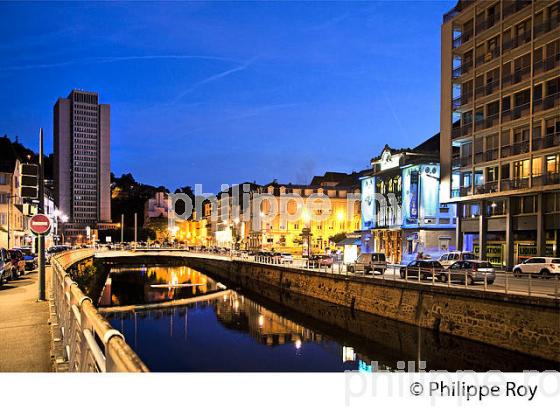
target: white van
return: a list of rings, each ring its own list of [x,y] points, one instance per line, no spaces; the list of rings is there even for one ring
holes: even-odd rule
[[[457,251],[453,252],[444,253],[439,259],[439,263],[445,268],[447,268],[457,261],[478,260],[478,256],[471,252],[466,252]]]

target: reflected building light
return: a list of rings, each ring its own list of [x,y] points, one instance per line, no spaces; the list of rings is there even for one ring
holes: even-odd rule
[[[234,307],[235,311],[238,311],[239,309],[239,301],[236,299],[234,302]]]
[[[263,327],[264,325],[264,317],[261,313],[261,315],[259,315],[258,320],[258,325],[259,327]]]
[[[301,339],[298,338],[295,342],[295,347],[297,350],[301,349],[302,345],[302,343]]]

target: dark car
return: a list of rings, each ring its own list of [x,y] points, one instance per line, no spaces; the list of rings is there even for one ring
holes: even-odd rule
[[[71,248],[70,246],[62,245],[56,245],[58,246],[54,246],[47,249],[46,256],[47,262],[50,262],[51,257],[56,254],[72,249]]]
[[[485,279],[487,284],[493,284],[496,276],[494,267],[490,262],[474,260],[457,261],[442,272],[439,279],[443,282],[448,282],[446,281],[465,283],[472,285],[478,282],[484,283]]]
[[[1,287],[4,283],[13,278],[14,272],[15,270],[13,264],[12,266],[11,258],[8,251],[4,248],[0,248],[0,285]]]
[[[25,263],[25,269],[29,271],[35,270],[37,268],[38,262],[37,256],[35,255],[30,247],[22,247],[20,248],[15,248],[18,250],[22,252],[23,254],[24,259]]]
[[[334,262],[334,258],[330,255],[311,255],[309,259],[309,266],[312,267],[318,268],[325,267],[330,267],[332,266]]]
[[[10,249],[8,252],[11,260],[12,266],[15,268],[13,272],[12,278],[15,279],[24,275],[25,273],[25,262],[23,253],[19,250],[15,249]]]
[[[420,276],[420,278],[425,280],[439,277],[443,267],[438,261],[429,260],[414,260],[407,265],[400,268],[400,275],[403,279],[412,277],[417,278]]]

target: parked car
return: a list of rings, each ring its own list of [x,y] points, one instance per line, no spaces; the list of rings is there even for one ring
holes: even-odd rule
[[[438,261],[445,269],[458,261],[477,260],[478,258],[474,253],[470,252],[454,251],[456,252],[450,252],[442,254]]]
[[[365,274],[373,273],[377,271],[381,274],[383,274],[387,268],[387,264],[386,257],[384,253],[361,253],[358,257],[355,263],[348,266],[348,272],[362,272]]]
[[[526,274],[537,274],[543,277],[548,277],[556,275],[556,276],[560,275],[560,258],[544,257],[534,257],[528,259],[517,265],[513,269],[513,275],[517,277]]]
[[[25,274],[25,262],[23,253],[21,251],[14,249],[10,249],[8,252],[11,259],[12,265],[15,268],[13,272],[13,279],[17,279]]]
[[[275,256],[279,259],[279,263],[292,264],[293,262],[293,255],[289,253],[279,253]]]
[[[57,245],[51,247],[47,249],[46,254],[46,258],[47,262],[49,262],[53,255],[72,249],[70,246],[62,245]]]
[[[312,267],[318,268],[325,267],[330,267],[332,266],[334,262],[334,258],[330,255],[311,255],[309,258],[309,266]]]
[[[6,282],[12,278],[15,270],[12,264],[10,255],[8,251],[4,248],[0,248],[0,287]]]
[[[448,268],[442,271],[440,275],[440,279],[443,283],[448,281],[465,283],[465,280],[469,286],[479,282],[483,283],[486,277],[486,284],[493,284],[496,276],[494,267],[490,262],[477,260],[466,260],[464,261],[457,261]]]
[[[29,271],[35,270],[37,267],[38,263],[38,259],[36,255],[35,255],[30,247],[23,247],[19,248],[15,248],[18,250],[22,252],[25,262],[25,269]]]
[[[441,273],[444,268],[438,261],[426,260],[416,260],[411,262],[405,267],[404,266],[400,268],[400,275],[403,279],[412,277],[417,278],[420,274],[420,278],[425,280],[428,279],[432,279],[432,277],[439,278]]]

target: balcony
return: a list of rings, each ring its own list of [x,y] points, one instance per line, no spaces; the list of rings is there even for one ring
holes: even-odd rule
[[[521,141],[523,142],[516,143],[511,146],[511,155],[517,155],[529,152],[529,141]]]
[[[486,18],[479,21],[477,21],[476,28],[476,33],[479,34],[484,31],[492,27],[497,23],[500,21],[500,14],[499,12],[494,15],[489,16]]]
[[[453,79],[459,78],[461,76],[468,73],[471,69],[472,69],[473,65],[472,61],[469,60],[464,63],[460,66],[454,69],[453,68],[452,75]]]
[[[536,61],[534,64],[534,71],[535,75],[552,70],[553,69],[560,66],[560,53],[555,55],[554,55],[547,58],[543,60]]]
[[[475,193],[478,194],[484,194],[489,193],[498,192],[498,181],[492,181],[484,184],[475,186]]]
[[[554,133],[546,135],[543,137],[537,138],[533,138],[533,143],[532,150],[534,151],[554,147],[560,147],[560,132],[557,133]]]
[[[527,43],[530,42],[531,38],[531,31],[524,33],[510,39],[505,39],[502,44],[502,48],[504,53],[507,51],[514,49]]]
[[[504,110],[502,113],[502,122],[505,122],[517,119],[529,114],[530,110],[530,104],[528,101],[527,103],[521,104],[509,110]]]
[[[470,135],[472,131],[472,122],[461,126],[452,128],[452,138],[458,138],[464,136]]]
[[[560,93],[556,93],[534,101],[533,108],[533,112],[538,112],[547,110],[559,106],[560,98]]]
[[[481,55],[477,57],[475,63],[477,67],[480,65],[490,61],[494,59],[495,58],[499,57],[500,53],[500,49],[501,48],[497,47],[492,50],[489,51],[485,54]]]
[[[459,196],[464,197],[464,196],[468,196],[472,194],[472,187],[468,186],[469,187],[460,187],[459,190]]]
[[[473,31],[472,29],[470,30],[465,32],[453,39],[453,49],[460,47],[463,44],[469,41],[473,36]]]
[[[531,4],[531,0],[518,0],[505,6],[502,11],[503,17],[504,19],[517,12],[523,9]]]
[[[532,186],[540,186],[551,185],[560,184],[560,173],[556,172],[557,173],[546,173],[542,175],[534,176],[532,178]]]
[[[472,102],[472,92],[470,92],[455,98],[452,101],[452,110],[456,110],[462,106],[468,104],[471,100]]]
[[[508,179],[510,180],[505,179],[501,181],[501,191],[506,191],[518,189],[528,188],[529,186],[529,178],[527,177],[528,178]]]
[[[488,96],[499,90],[499,79],[497,79],[487,83],[486,85],[480,86],[475,89],[475,97],[478,98],[484,96]]]
[[[524,153],[527,153],[529,150],[529,141],[524,141],[522,142],[516,143],[512,145],[505,145],[501,147],[501,157],[503,158]]]
[[[477,131],[489,128],[497,124],[498,124],[499,118],[499,113],[494,114],[490,115],[487,117],[476,121],[475,126],[475,130]]]
[[[515,69],[513,73],[504,75],[502,81],[502,87],[505,87],[509,85],[516,84],[530,77],[530,71],[531,67],[529,65]]]
[[[469,156],[463,156],[465,157],[460,157],[460,166],[463,167],[471,166],[472,164],[472,158]]]
[[[498,157],[499,150],[498,148],[494,148],[492,149],[488,149],[485,153],[485,161],[492,161],[497,159]]]
[[[542,35],[559,27],[560,27],[560,17],[556,16],[546,21],[539,24],[535,25],[534,32],[535,38],[536,38]]]

